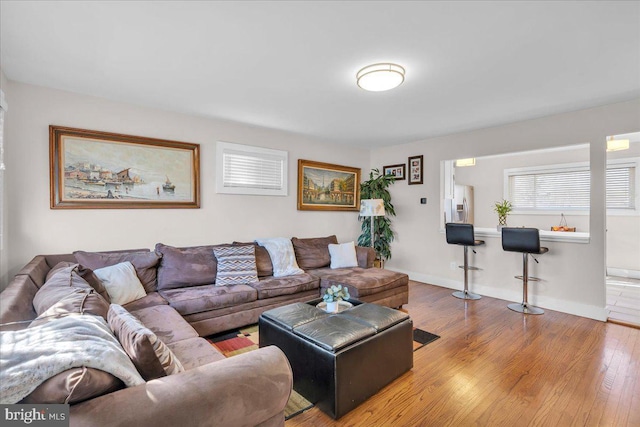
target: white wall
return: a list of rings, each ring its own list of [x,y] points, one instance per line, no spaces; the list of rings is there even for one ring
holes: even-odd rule
[[[590,143],[591,183],[590,242],[586,244],[555,242],[544,242],[551,252],[542,256],[539,264],[533,264],[532,274],[546,279],[530,287],[530,302],[547,308],[602,320],[606,320],[605,303],[605,196],[604,175],[606,158],[605,141],[607,135],[636,131],[639,124],[640,98],[632,101],[471,132],[452,135],[391,147],[378,148],[372,152],[372,167],[405,162],[408,156],[423,154],[425,165],[424,185],[407,185],[406,181],[397,182],[391,189],[393,200],[398,215],[393,224],[398,236],[392,247],[393,257],[387,264],[388,268],[406,272],[414,279],[457,289],[462,289],[462,274],[460,270],[449,268],[452,262],[459,264],[462,258],[462,248],[446,244],[445,236],[440,229],[440,161],[449,159],[475,157],[511,152],[584,143]],[[472,257],[472,264],[481,267],[482,271],[471,274],[471,288],[481,294],[513,301],[522,301],[522,284],[512,277],[521,273],[521,258],[520,254],[503,252],[499,238],[488,237],[486,246],[477,250],[478,254]],[[424,206],[419,203],[421,197],[428,197],[428,203]]]
[[[12,276],[36,254],[67,253],[74,250],[106,250],[122,248],[151,248],[158,242],[173,245],[193,245],[229,242],[234,240],[249,241],[259,237],[290,236],[309,237],[336,234],[340,241],[355,240],[359,234],[358,212],[330,212],[298,211],[296,207],[297,160],[301,158],[362,168],[367,175],[370,151],[327,144],[297,135],[234,123],[178,114],[124,104],[10,81],[6,89],[11,111],[6,127],[7,188],[8,222],[8,278]],[[49,164],[48,125],[58,125],[196,143],[201,144],[201,209],[90,210],[50,210],[49,205]],[[217,140],[289,150],[289,196],[283,197],[223,195],[215,193],[215,144]]]

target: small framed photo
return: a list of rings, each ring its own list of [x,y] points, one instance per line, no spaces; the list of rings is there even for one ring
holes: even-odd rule
[[[423,155],[419,155],[417,156],[413,156],[408,158],[409,169],[408,182],[409,185],[418,184],[423,184]]]
[[[406,164],[396,164],[398,165],[383,166],[383,172],[385,176],[390,175],[394,176],[396,181],[402,180],[406,180]]]

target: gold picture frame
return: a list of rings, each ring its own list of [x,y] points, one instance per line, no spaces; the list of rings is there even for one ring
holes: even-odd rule
[[[360,181],[361,169],[357,168],[332,164],[298,159],[298,181],[297,204],[298,210],[348,211],[360,211]]]
[[[199,144],[181,142],[51,125],[49,129],[50,161],[50,209],[135,209],[166,208],[200,208],[200,171]]]

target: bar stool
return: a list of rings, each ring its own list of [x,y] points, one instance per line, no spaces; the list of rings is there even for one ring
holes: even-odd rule
[[[507,305],[509,309],[526,314],[543,314],[545,310],[528,304],[528,281],[539,281],[539,278],[528,276],[528,258],[530,254],[536,263],[538,263],[537,259],[533,256],[534,254],[541,255],[549,251],[548,247],[540,247],[539,229],[535,228],[526,228],[504,227],[502,230],[502,246],[504,251],[519,252],[523,254],[523,275],[514,277],[523,281],[523,302],[519,304],[515,303]]]
[[[482,240],[475,240],[474,233],[474,229],[472,224],[460,223],[445,223],[446,235],[446,239],[448,244],[464,245],[464,264],[458,267],[464,269],[464,291],[457,291],[452,294],[455,297],[467,300],[476,300],[481,298],[481,296],[468,291],[468,270],[480,270],[476,267],[472,267],[468,265],[468,248],[470,247],[483,245],[486,243]],[[475,254],[476,252],[472,249]]]

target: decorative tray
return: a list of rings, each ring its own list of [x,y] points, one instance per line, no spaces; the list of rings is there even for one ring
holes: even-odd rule
[[[349,302],[345,301],[338,301],[337,311],[334,311],[338,313],[348,309],[352,307],[354,305]],[[327,309],[327,303],[323,301],[316,305],[316,307],[325,311],[325,312],[329,312]]]

